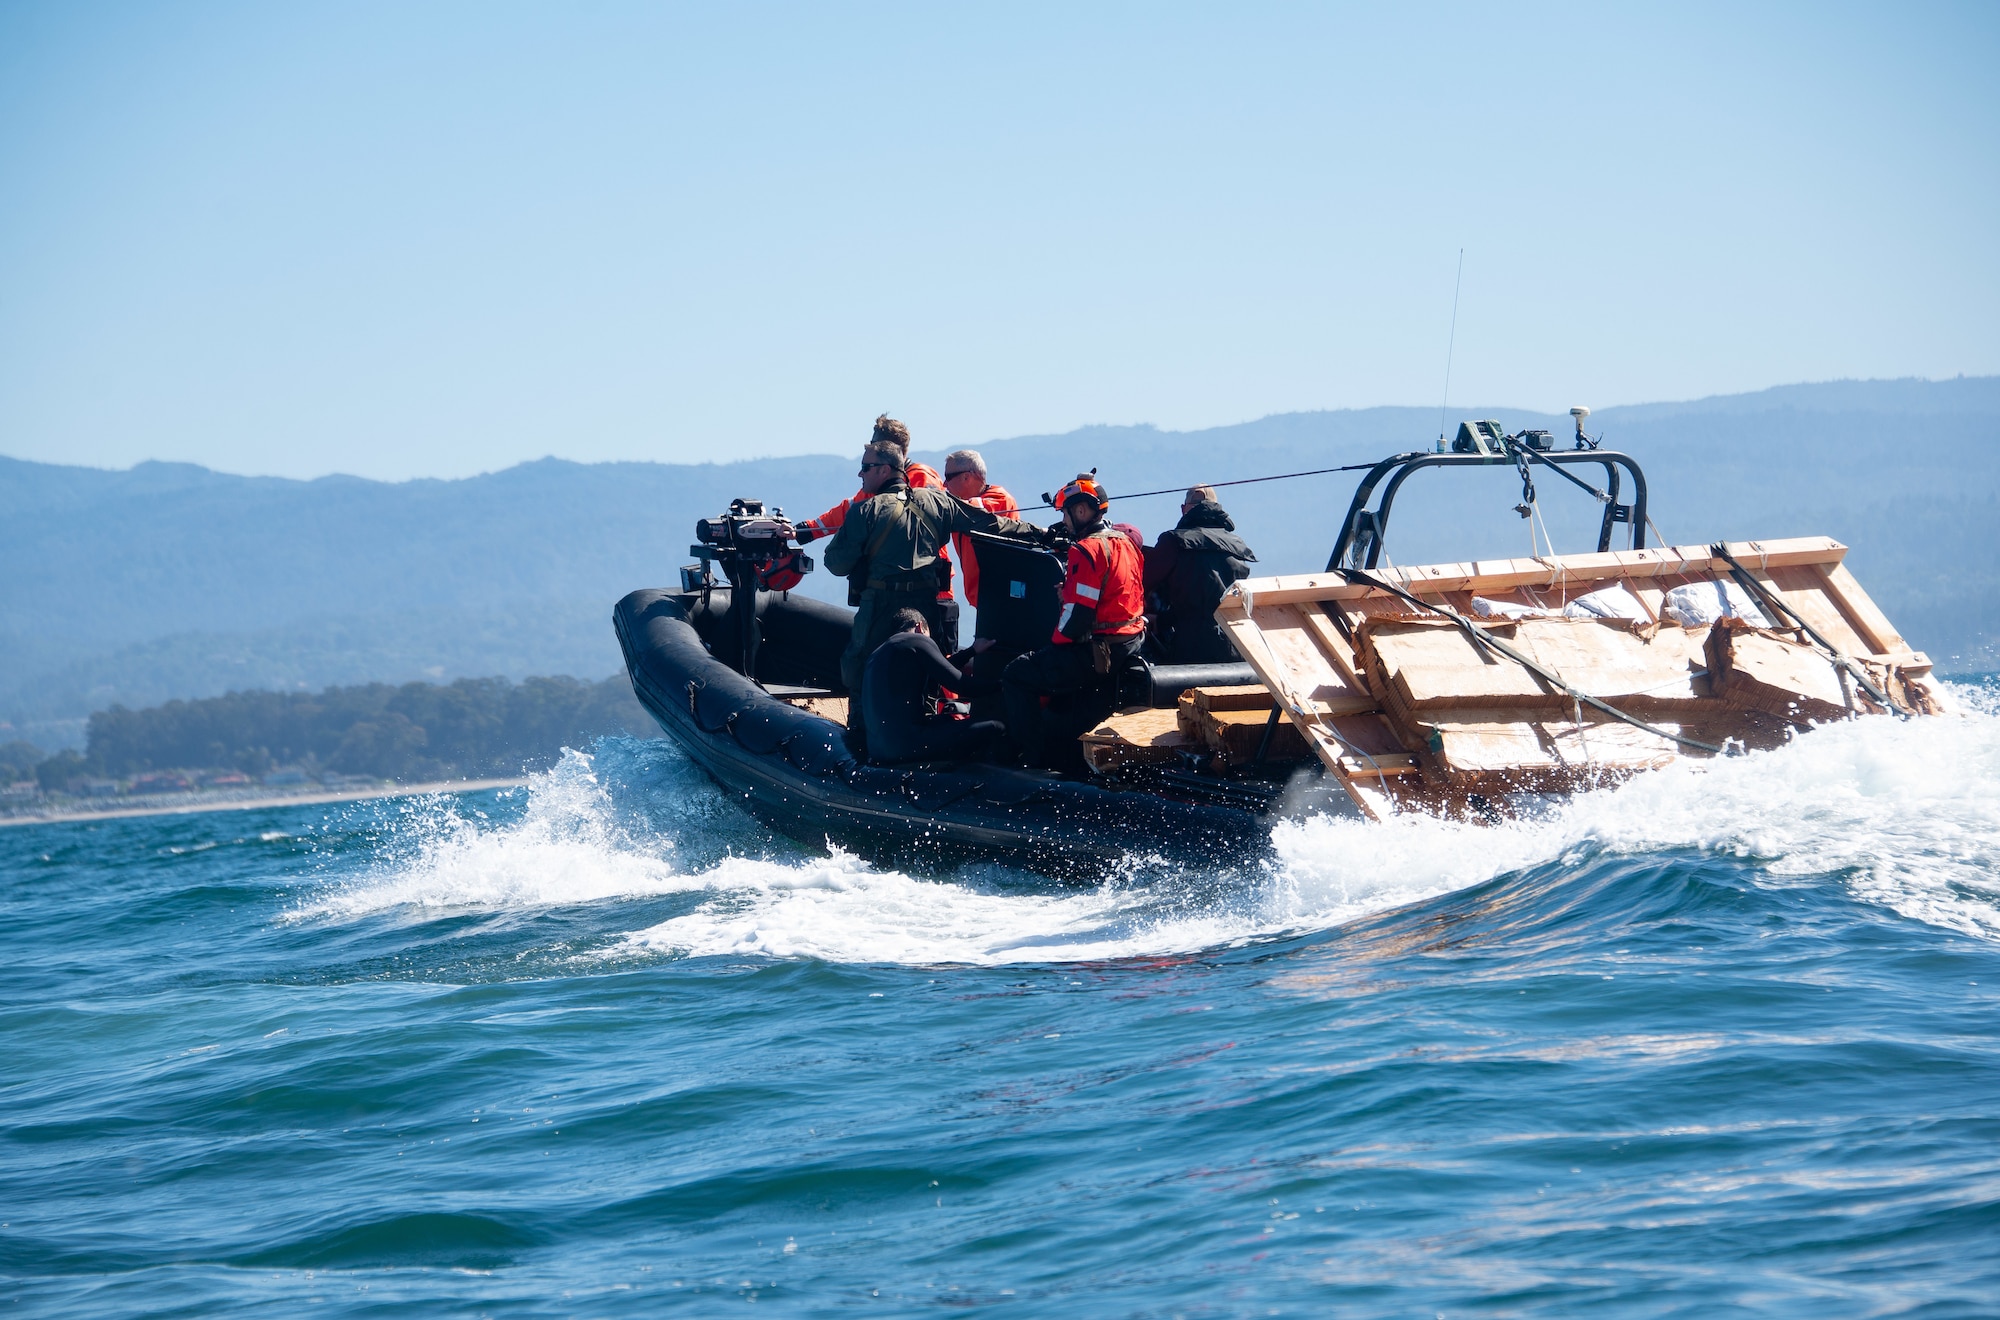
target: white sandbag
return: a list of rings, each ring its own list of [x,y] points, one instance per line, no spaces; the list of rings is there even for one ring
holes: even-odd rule
[[[1474,613],[1480,617],[1499,617],[1513,619],[1559,617],[1555,611],[1540,607],[1490,599],[1474,595],[1472,602]]]
[[[1769,619],[1754,597],[1734,580],[1726,579],[1717,581],[1692,583],[1676,587],[1666,594],[1663,613],[1669,618],[1689,628],[1709,625],[1724,617],[1740,618],[1758,627],[1775,627],[1775,623]]]
[[[1563,616],[1569,618],[1589,618],[1622,619],[1648,624],[1653,621],[1640,601],[1621,584],[1614,584],[1575,598],[1563,609]]]

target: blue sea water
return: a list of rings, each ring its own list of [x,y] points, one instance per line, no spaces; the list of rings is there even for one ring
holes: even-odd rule
[[[1308,820],[1279,827],[1271,860],[1198,866],[1140,861],[1104,888],[1080,889],[993,867],[913,875],[779,841],[724,799],[665,743],[607,742],[515,792],[0,829],[0,1307],[14,1314],[627,1316],[751,1309],[801,1315],[1808,1315],[2000,1315],[2000,719],[1980,692],[1966,718],[1830,727],[1772,754],[1647,776],[1520,825]]]

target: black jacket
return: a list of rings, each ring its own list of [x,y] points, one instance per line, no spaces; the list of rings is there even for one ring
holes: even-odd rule
[[[1257,558],[1235,531],[1235,524],[1218,503],[1204,502],[1185,513],[1174,530],[1162,533],[1145,555],[1145,586],[1150,596],[1157,598],[1164,610],[1159,633],[1166,662],[1180,664],[1234,662],[1240,657],[1213,615],[1229,585],[1249,575],[1249,564]]]

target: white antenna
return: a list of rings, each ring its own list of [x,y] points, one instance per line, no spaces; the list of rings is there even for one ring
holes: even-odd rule
[[[1440,443],[1446,439],[1446,421],[1453,356],[1455,349],[1455,329],[1462,278],[1464,249],[1461,248],[1458,255],[1457,274],[1455,278],[1453,307],[1444,386],[1444,396],[1441,402],[1440,417]]]
[[[1581,405],[1570,408],[1569,413],[1574,420],[1576,436],[1581,448],[1584,437],[1584,422],[1591,414],[1591,408]]]

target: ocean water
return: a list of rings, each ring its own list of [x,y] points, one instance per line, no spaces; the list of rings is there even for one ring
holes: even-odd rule
[[[1650,776],[1506,827],[1313,819],[1280,826],[1269,860],[1204,867],[1141,859],[1103,888],[1081,889],[994,867],[912,875],[777,840],[722,797],[667,744],[609,740],[512,793],[0,829],[0,1311],[62,1315],[613,1316],[758,1310],[800,1315],[1924,1315],[2000,1315],[2000,720],[1989,690],[1963,689],[1965,718],[1829,727],[1771,754]]]

